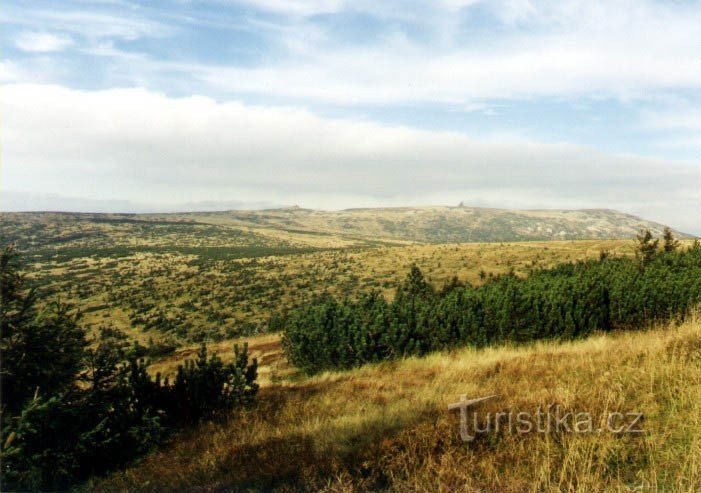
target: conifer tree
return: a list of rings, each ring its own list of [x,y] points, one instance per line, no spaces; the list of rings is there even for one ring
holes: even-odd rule
[[[645,229],[636,236],[637,240],[637,246],[636,255],[644,265],[645,264],[649,263],[655,255],[658,249],[659,239],[654,239],[649,229]]]
[[[0,351],[2,355],[2,365],[0,371],[0,385],[2,389],[3,408],[9,412],[16,412],[38,391],[60,392],[71,386],[82,364],[83,352],[87,344],[84,331],[78,324],[78,315],[71,313],[70,307],[58,302],[50,303],[47,309],[40,312],[37,308],[35,291],[26,286],[24,277],[19,270],[18,254],[12,244],[0,252]]]
[[[250,403],[258,390],[256,360],[249,364],[248,346],[234,348],[234,362],[225,365],[217,356],[208,357],[204,344],[196,362],[181,366],[174,385],[148,374],[146,360],[138,359],[140,350],[131,348],[124,334],[114,329],[104,328],[90,349],[77,315],[67,305],[49,302],[47,310],[37,310],[34,292],[26,288],[15,250],[11,245],[0,252],[0,315],[1,387],[0,418],[2,422],[0,441],[0,480],[3,490],[68,490],[82,480],[118,467],[148,452],[175,428],[215,416],[234,407]]]
[[[646,327],[657,320],[682,319],[701,301],[701,246],[676,253],[673,258],[668,255],[656,255],[657,242],[648,231],[640,236],[638,257],[646,262],[643,270],[639,262],[632,258],[612,256],[533,270],[526,279],[510,274],[490,277],[477,288],[451,281],[440,292],[435,293],[416,266],[412,268],[407,278],[398,288],[397,296],[389,303],[378,293],[356,300],[349,297],[338,301],[328,295],[317,302],[290,312],[286,320],[283,347],[291,362],[309,373],[336,368],[348,368],[366,363],[411,354],[420,355],[430,351],[461,345],[481,346],[507,341],[519,342],[543,338],[572,338],[583,337],[597,330]]]
[[[680,243],[674,236],[673,232],[669,227],[665,227],[663,234],[663,251],[668,252],[676,251],[680,245]]]
[[[433,293],[433,289],[429,283],[425,279],[419,267],[414,264],[411,268],[409,273],[402,287],[402,292],[410,296],[425,296]]]

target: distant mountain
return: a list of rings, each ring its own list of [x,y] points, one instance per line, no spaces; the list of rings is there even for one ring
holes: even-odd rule
[[[305,209],[298,206],[267,210],[142,214],[32,212],[0,213],[0,240],[17,242],[20,247],[35,248],[177,247],[282,247],[336,247],[369,245],[380,243],[407,243],[502,242],[536,240],[610,239],[631,238],[643,228],[649,228],[655,236],[661,235],[664,225],[612,210],[600,209],[576,210],[512,210],[468,207],[461,204],[456,207],[436,206],[424,207],[371,208],[328,211]],[[689,237],[676,231],[678,237]]]
[[[485,242],[502,241],[631,238],[643,228],[649,229],[658,237],[666,226],[631,215],[607,209],[563,210],[513,210],[469,207],[462,204],[456,207],[441,206],[349,209],[338,211],[326,211],[306,209],[295,206],[290,208],[256,211],[236,211],[187,214],[203,222],[214,221],[240,226],[347,235],[388,240],[397,240],[436,243],[455,242]],[[679,237],[689,236],[676,231]]]

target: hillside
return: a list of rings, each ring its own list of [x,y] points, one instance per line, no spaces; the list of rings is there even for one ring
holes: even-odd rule
[[[698,491],[701,487],[701,322],[692,320],[679,327],[661,327],[653,331],[607,334],[567,343],[545,342],[516,347],[498,347],[481,350],[464,349],[313,377],[263,385],[257,409],[246,411],[225,424],[208,424],[181,436],[169,446],[126,471],[89,485],[91,491],[240,491],[244,490],[323,491],[519,491]],[[463,393],[472,398],[495,394],[499,396],[476,407],[482,415],[510,410],[530,412],[559,404],[564,412],[587,412],[598,418],[593,433],[492,433],[467,444],[460,439],[458,413],[447,409]],[[597,433],[599,418],[613,412],[643,412],[640,434]],[[253,345],[267,348],[268,364],[279,364],[280,353],[271,350],[271,339]]]
[[[425,207],[421,208],[360,209],[332,212],[293,208],[272,210],[169,214],[106,214],[42,212],[0,213],[2,242],[16,241],[28,264],[30,277],[44,289],[76,304],[84,312],[84,323],[93,330],[108,324],[143,342],[166,339],[178,345],[189,342],[227,339],[267,329],[267,320],[277,312],[303,304],[316,294],[356,295],[376,288],[391,296],[392,288],[414,262],[419,265],[437,289],[455,275],[462,281],[480,283],[480,274],[515,272],[523,276],[533,268],[576,259],[596,257],[602,249],[625,255],[632,253],[630,240],[600,240],[543,242],[532,240],[542,236],[632,237],[640,227],[649,227],[658,235],[662,226],[612,211],[514,211],[460,207]],[[530,239],[523,243],[479,243],[443,244],[439,241],[478,240]]]
[[[81,323],[95,336],[102,327],[115,327],[128,336],[133,353],[150,357],[141,374],[173,377],[179,364],[197,355],[202,340],[228,364],[238,360],[231,350],[233,342],[248,342],[252,357],[258,357],[262,390],[255,406],[226,415],[226,420],[181,430],[152,454],[107,478],[94,477],[85,487],[88,491],[372,491],[451,491],[460,488],[469,491],[593,491],[645,489],[695,491],[701,485],[698,464],[701,457],[698,384],[701,325],[693,318],[683,325],[647,330],[658,313],[677,314],[653,295],[684,291],[699,278],[670,252],[648,260],[646,271],[658,277],[640,276],[640,262],[631,260],[635,243],[627,239],[441,244],[410,242],[262,224],[255,228],[226,218],[230,213],[126,216],[85,214],[32,213],[3,216],[5,231],[21,232],[28,281],[40,287],[40,310],[57,297],[83,312]],[[446,294],[431,300],[447,310],[474,299],[466,293],[499,286],[507,296],[488,297],[476,304],[503,321],[505,311],[486,301],[520,300],[515,286],[539,279],[565,297],[564,303],[549,290],[540,297],[523,292],[551,317],[513,315],[514,325],[529,327],[564,317],[575,325],[597,313],[609,316],[628,300],[654,308],[634,333],[598,333],[601,325],[589,326],[591,337],[567,343],[554,339],[515,345],[498,340],[485,349],[433,345],[425,358],[400,358],[347,371],[334,371],[308,376],[290,351],[290,338],[284,339],[286,353],[282,353],[279,330],[300,308],[317,306],[325,292],[353,303],[371,290],[418,308],[397,285],[417,265],[424,273],[426,282]],[[600,426],[605,413],[644,412],[643,434],[498,433],[482,436],[469,445],[460,439],[457,415],[446,408],[463,394],[474,397],[496,394],[500,397],[479,407],[483,412],[530,411],[558,404],[566,412],[590,412]],[[594,279],[608,288],[591,297],[568,285],[577,266],[621,264],[627,277],[581,277],[584,292]],[[362,335],[364,316],[353,320],[348,302],[340,313],[360,337],[338,347],[353,353],[373,347],[374,334]],[[295,325],[311,330],[319,320],[326,341],[339,332],[332,316]],[[371,321],[386,321],[400,338],[408,324],[371,311],[358,304]],[[560,267],[561,278],[533,274],[544,267],[592,257],[600,261]],[[434,335],[418,322],[459,319],[418,315],[412,326]],[[567,299],[569,292],[574,300],[592,299],[577,311]],[[615,279],[641,280],[633,290]],[[469,283],[462,292],[455,280]],[[170,416],[156,407],[153,415]],[[405,340],[423,344],[421,336]],[[310,346],[309,354],[324,353]]]
[[[519,275],[527,275],[531,269],[579,259],[597,258],[602,249],[620,255],[632,255],[632,240],[588,240],[582,241],[500,243],[472,243],[449,245],[423,244],[396,246],[313,249],[256,246],[228,247],[139,247],[62,249],[52,255],[31,259],[29,275],[46,292],[59,294],[64,301],[71,301],[83,311],[83,322],[93,330],[108,324],[145,343],[149,338],[174,340],[177,344],[207,340],[218,340],[267,330],[267,320],[278,312],[304,304],[317,294],[327,292],[336,295],[358,295],[376,288],[391,298],[395,285],[405,277],[412,264],[417,264],[436,288],[440,288],[454,276],[473,284],[481,283],[481,273],[497,275],[512,270]]]
[[[49,253],[53,250],[86,249],[125,249],[145,251],[161,248],[195,248],[226,249],[244,252],[246,248],[340,248],[352,246],[375,246],[379,244],[493,242],[541,240],[608,239],[631,238],[645,227],[658,236],[665,226],[614,210],[600,209],[578,210],[516,210],[436,206],[359,209],[332,211],[293,208],[252,211],[199,212],[168,214],[115,214],[42,212],[0,213],[3,239],[16,242],[24,249]]]
[[[635,216],[607,209],[569,210],[509,210],[460,206],[454,207],[434,206],[430,207],[413,207],[350,209],[338,211],[322,211],[295,207],[283,209],[259,211],[233,211],[217,213],[195,213],[186,215],[200,221],[254,228],[263,227],[289,231],[301,231],[382,239],[437,243],[542,240],[630,238],[645,227],[656,234],[662,233],[663,225],[641,219]]]

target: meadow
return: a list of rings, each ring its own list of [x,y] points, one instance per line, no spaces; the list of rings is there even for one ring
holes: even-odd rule
[[[320,293],[356,296],[376,288],[391,298],[398,282],[406,276],[412,264],[418,265],[432,284],[439,288],[455,276],[462,281],[478,284],[487,276],[513,272],[523,276],[535,268],[583,258],[596,258],[603,249],[628,256],[634,251],[631,242],[623,240],[579,240],[581,241],[359,247],[310,250],[298,249],[252,250],[213,257],[211,250],[189,251],[181,248],[176,251],[131,252],[122,256],[105,255],[103,251],[69,259],[40,260],[31,264],[30,278],[45,289],[80,307],[84,313],[84,323],[94,330],[107,324],[124,331],[132,338],[144,342],[151,338],[157,340],[171,340],[178,344],[225,340],[266,331],[270,316],[301,305]]]
[[[164,214],[0,213],[2,243],[14,242],[23,255],[29,279],[46,294],[45,299],[59,298],[83,311],[82,323],[93,333],[109,324],[145,346],[150,341],[170,347],[203,342],[216,342],[268,331],[270,317],[301,306],[322,292],[337,296],[358,296],[374,289],[391,298],[398,281],[404,278],[412,264],[418,265],[432,284],[438,288],[453,278],[479,285],[487,276],[511,272],[525,276],[532,269],[584,258],[596,258],[602,250],[623,255],[633,254],[632,242],[605,238],[631,236],[639,225],[659,230],[659,225],[611,211],[506,211],[460,207],[428,208],[362,209],[332,213],[295,208],[264,211]],[[604,237],[594,240],[537,241],[537,238]],[[444,243],[440,241],[465,241],[467,232],[489,243]]]
[[[225,416],[176,432],[154,451],[111,475],[94,477],[81,487],[87,491],[475,491],[698,491],[701,487],[701,391],[701,320],[698,315],[632,332],[595,332],[586,339],[502,342],[487,347],[440,350],[421,357],[404,357],[347,370],[306,374],[289,362],[282,348],[279,320],[325,295],[354,301],[375,290],[390,301],[414,265],[420,269],[429,285],[438,292],[455,281],[478,287],[508,273],[524,279],[539,269],[600,257],[631,258],[637,250],[633,239],[432,243],[354,233],[347,235],[313,221],[307,230],[292,222],[281,228],[279,214],[235,220],[217,215],[159,217],[79,216],[47,213],[14,217],[2,231],[21,249],[28,283],[39,287],[41,306],[60,299],[80,312],[80,323],[93,338],[109,327],[118,330],[147,357],[149,375],[173,378],[184,361],[196,359],[202,341],[227,364],[234,362],[233,344],[247,343],[249,356],[256,358],[259,389],[254,406],[235,409]],[[641,434],[589,433],[486,433],[467,444],[461,439],[458,414],[447,407],[462,395],[473,398],[498,395],[474,408],[482,415],[559,407],[565,412],[588,412],[601,421],[610,412],[642,412]]]
[[[677,326],[659,326],[648,331],[601,334],[573,342],[548,342],[440,352],[428,356],[364,366],[358,369],[264,383],[255,410],[239,412],[223,424],[207,424],[186,433],[160,451],[126,471],[88,485],[91,491],[238,491],[268,489],[283,491],[451,491],[555,492],[630,491],[698,491],[701,486],[701,321],[697,317]],[[642,434],[576,433],[485,434],[468,444],[460,439],[458,414],[447,407],[464,393],[471,398],[495,394],[499,396],[474,408],[483,415],[509,410],[528,411],[558,405],[567,412],[588,412],[600,417],[612,412],[643,412]]]

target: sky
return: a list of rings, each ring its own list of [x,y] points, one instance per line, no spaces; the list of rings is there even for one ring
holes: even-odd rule
[[[668,224],[688,233],[701,234],[701,2],[632,0],[435,0],[430,2],[338,0],[19,1],[5,0],[0,11],[0,120],[2,151],[0,209],[140,212],[300,206],[325,209],[411,205],[466,205],[511,208],[611,208]]]

